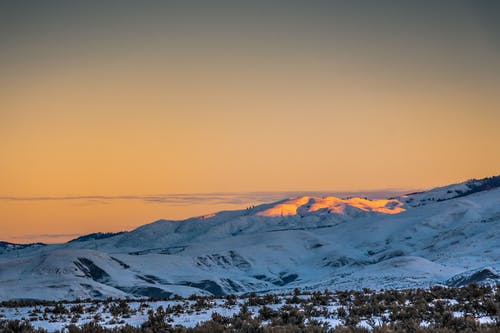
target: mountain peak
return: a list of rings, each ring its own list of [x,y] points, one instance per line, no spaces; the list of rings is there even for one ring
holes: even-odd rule
[[[306,214],[310,213],[323,211],[329,213],[340,214],[344,215],[348,209],[353,209],[368,212],[375,212],[385,214],[397,214],[404,211],[403,202],[396,199],[382,199],[372,200],[365,198],[361,198],[357,197],[344,199],[332,196],[323,197],[307,196],[292,198],[282,201],[267,209],[259,212],[257,215],[270,217],[275,216],[285,216]]]

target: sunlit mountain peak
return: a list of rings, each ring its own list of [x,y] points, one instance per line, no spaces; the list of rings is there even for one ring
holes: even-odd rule
[[[325,197],[303,196],[302,197],[292,198],[282,202],[278,203],[272,207],[258,213],[257,215],[264,216],[286,216],[316,212],[322,210],[329,213],[342,214],[350,207],[369,212],[374,212],[386,214],[397,214],[405,211],[402,202],[396,199],[382,199],[372,200],[365,198],[361,198],[357,197],[344,199],[332,196]]]

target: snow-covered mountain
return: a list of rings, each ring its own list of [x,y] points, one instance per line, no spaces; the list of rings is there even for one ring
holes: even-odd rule
[[[39,248],[47,245],[43,243],[38,243],[20,244],[12,243],[8,242],[0,241],[0,254],[1,254],[14,251],[18,251],[23,249],[32,248]]]
[[[365,198],[297,197],[236,211],[227,211],[180,221],[160,220],[128,232],[116,234],[92,234],[64,244],[17,247],[15,251],[0,249],[0,299],[57,299],[121,297],[164,297],[173,295],[242,293],[252,291],[263,292],[295,288],[314,289],[335,289],[428,287],[434,284],[462,285],[469,282],[494,283],[500,280],[500,176],[456,184],[385,200],[370,200]]]

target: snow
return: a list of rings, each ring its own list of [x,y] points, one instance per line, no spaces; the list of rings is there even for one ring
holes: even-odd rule
[[[58,299],[163,296],[177,294],[183,296],[237,293],[290,291],[297,287],[308,290],[373,288],[380,289],[427,287],[470,276],[488,266],[492,273],[487,283],[495,283],[495,272],[500,271],[500,252],[498,231],[500,226],[500,187],[457,197],[457,191],[467,192],[471,185],[467,182],[388,200],[370,200],[362,198],[302,197],[284,200],[239,211],[228,211],[181,221],[161,220],[109,238],[52,245],[26,247],[0,253],[0,300],[17,299]]]
[[[63,330],[71,324],[79,326],[89,322],[95,322],[100,325],[108,328],[127,325],[138,327],[148,320],[148,311],[156,312],[160,307],[166,309],[180,306],[181,311],[173,313],[167,311],[166,320],[173,326],[193,327],[204,322],[211,320],[213,313],[217,313],[225,317],[231,317],[240,312],[240,307],[249,300],[242,298],[236,299],[233,305],[228,305],[227,299],[210,299],[206,305],[197,308],[196,301],[191,300],[167,301],[132,301],[127,303],[131,310],[127,315],[113,315],[110,310],[112,302],[106,306],[106,302],[92,303],[85,302],[79,303],[85,308],[81,316],[76,316],[70,312],[66,314],[54,314],[49,310],[45,316],[46,308],[52,308],[52,306],[30,306],[13,308],[5,307],[0,309],[0,319],[15,320],[28,320],[36,328],[43,328],[50,332]],[[331,328],[345,324],[345,320],[338,317],[335,310],[342,306],[335,301],[331,300],[327,306],[313,305],[308,302],[298,306],[303,312],[303,306],[312,305],[315,311],[327,310],[323,315],[307,318],[305,322],[306,324],[312,320],[322,323],[326,323]],[[357,326],[366,328],[370,330],[383,324],[382,317],[378,316],[361,319]],[[277,311],[286,306],[286,300],[291,296],[276,296],[280,299],[278,304],[266,304],[265,306]],[[495,318],[484,315],[475,318],[479,324],[495,324]],[[261,306],[248,306],[248,310],[253,318],[258,318]],[[68,311],[76,303],[61,303]],[[453,316],[457,318],[463,317],[463,313],[454,311]],[[421,321],[420,326],[429,326],[433,322]],[[309,299],[310,295],[300,295],[300,299]],[[454,304],[456,300],[445,300],[450,304]],[[410,306],[407,302],[404,306]],[[383,316],[389,317],[388,313]],[[436,299],[432,302],[440,301]]]
[[[298,198],[293,198],[277,204],[265,210],[258,212],[257,215],[271,217],[282,216],[301,215],[320,212],[347,215],[350,210],[354,211],[377,212],[385,214],[397,214],[405,210],[401,201],[394,199],[386,199],[370,200],[366,198],[351,198],[343,199],[331,196],[322,198],[316,197],[303,196]]]

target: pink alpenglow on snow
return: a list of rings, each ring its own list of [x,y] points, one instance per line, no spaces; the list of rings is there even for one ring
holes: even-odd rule
[[[331,196],[327,197],[316,197],[304,196],[297,198],[293,198],[258,213],[257,215],[264,216],[285,216],[296,215],[299,213],[312,213],[323,209],[331,213],[344,214],[346,207],[353,207],[368,212],[375,212],[385,214],[397,214],[405,211],[402,202],[396,199],[381,199],[373,200],[362,198],[353,198],[343,199]]]

